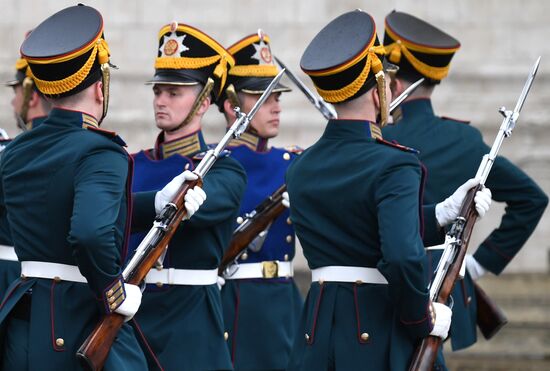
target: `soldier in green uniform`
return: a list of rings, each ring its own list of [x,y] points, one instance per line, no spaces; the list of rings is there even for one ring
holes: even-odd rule
[[[24,125],[29,130],[39,126],[45,119],[51,108],[51,103],[46,100],[36,87],[31,78],[26,75],[28,65],[25,59],[19,58],[15,64],[16,71],[14,79],[6,82],[6,86],[13,88],[14,95],[11,102],[16,120]],[[0,295],[3,295],[10,283],[20,276],[20,265],[17,260],[17,256],[14,251],[9,228],[7,221],[5,209],[0,210]],[[2,146],[5,146],[13,140],[12,138],[3,138],[1,142]],[[1,147],[0,152],[5,148]]]
[[[146,278],[147,286],[140,310],[136,316],[135,325],[142,335],[141,342],[147,357],[150,369],[179,370],[212,370],[233,369],[226,343],[220,294],[217,284],[217,268],[232,235],[234,222],[238,214],[239,206],[246,184],[246,175],[241,165],[225,153],[213,166],[205,177],[203,187],[209,198],[198,213],[183,223],[170,242],[162,268],[151,270]],[[153,147],[133,155],[135,166],[133,192],[140,192],[170,188],[170,179],[184,169],[194,169],[207,149],[202,132],[202,118],[209,108],[211,101],[219,96],[225,84],[228,69],[234,64],[234,59],[219,43],[201,31],[188,25],[174,22],[161,28],[155,63],[155,74],[151,82],[154,94],[153,103],[156,125],[161,130]],[[144,217],[140,210],[151,201],[143,199],[134,203],[134,207],[141,216],[133,219],[132,246],[137,245],[144,235],[140,232],[149,230],[154,213]]]
[[[21,53],[28,63],[28,73],[42,93],[52,101],[54,107],[49,117],[40,126],[17,137],[4,152],[0,169],[5,207],[15,249],[21,263],[21,277],[11,285],[0,305],[0,323],[7,324],[7,335],[4,347],[2,370],[78,370],[76,351],[103,314],[115,312],[130,318],[138,309],[142,294],[137,286],[125,284],[121,277],[121,265],[124,260],[129,194],[125,192],[128,172],[128,158],[121,141],[114,133],[102,130],[98,127],[107,110],[108,92],[109,50],[103,34],[103,19],[97,10],[84,6],[73,6],[56,13],[40,24],[22,44]],[[105,370],[146,370],[145,358],[138,345],[131,327],[124,324],[113,345],[105,366]]]
[[[241,256],[236,265],[230,267],[226,271],[222,296],[225,325],[229,335],[228,344],[235,370],[282,370],[286,369],[303,302],[293,279],[293,260],[295,253],[295,236],[287,210],[273,221],[269,228],[256,238]],[[253,118],[247,131],[230,143],[231,156],[239,161],[247,171],[248,183],[240,208],[240,218],[244,217],[284,183],[286,170],[299,150],[295,148],[288,149],[269,146],[268,141],[279,133],[281,107],[279,100],[282,93],[291,89],[279,83]],[[269,36],[260,30],[255,34],[249,35],[227,49],[235,57],[236,63],[229,71],[228,86],[218,104],[230,125],[235,119],[234,107],[240,107],[243,112],[249,112],[278,71],[271,52]],[[270,276],[267,267],[277,267]]]
[[[27,129],[31,129],[39,126],[45,119],[50,110],[51,105],[38,90],[31,79],[26,74],[28,64],[23,58],[19,58],[16,63],[16,74],[13,80],[6,82],[6,86],[12,87],[14,92],[14,96],[11,102],[16,120]],[[5,208],[1,206],[0,211],[0,297],[2,297],[10,284],[20,276],[20,264],[14,249]],[[0,153],[14,139],[7,137],[0,139]],[[0,326],[0,349],[3,349],[3,342],[5,335],[3,332],[5,326]],[[0,363],[2,355],[0,353]]]
[[[421,209],[422,173],[421,166],[413,150],[383,141],[380,128],[388,116],[387,103],[391,98],[383,63],[384,48],[379,45],[374,22],[371,16],[359,9],[342,15],[331,22],[313,39],[302,56],[301,69],[311,77],[318,92],[325,101],[334,104],[339,119],[329,121],[321,138],[290,165],[286,176],[290,202],[291,217],[312,273],[312,281],[296,338],[288,370],[404,370],[408,365],[416,342],[429,334],[445,338],[450,324],[451,311],[446,305],[430,302],[427,286],[427,273],[423,264],[426,259],[421,234],[422,229],[434,234],[458,214],[456,203],[447,200],[438,205],[445,210],[444,216],[435,214],[436,205]],[[450,198],[460,203],[468,189],[477,183],[473,180],[465,183]],[[486,191],[476,194],[478,213],[483,214],[488,208]]]
[[[483,155],[489,153],[490,149],[484,142],[480,131],[466,122],[435,115],[431,100],[435,88],[448,74],[451,59],[460,46],[459,41],[430,24],[409,14],[395,11],[386,16],[384,42],[390,61],[400,67],[396,77],[395,94],[399,94],[413,82],[423,76],[426,80],[401,106],[395,116],[395,125],[387,126],[383,131],[384,137],[418,149],[420,153],[419,157],[429,171],[423,200],[428,203],[441,199],[464,180],[475,175]],[[500,156],[496,159],[485,185],[491,189],[494,200],[506,203],[506,208],[500,224],[480,245],[473,255],[466,255],[467,274],[465,278],[457,284],[453,293],[454,302],[452,324],[450,333],[453,350],[460,350],[476,342],[476,301],[472,280],[480,277],[488,271],[498,275],[526,242],[538,223],[548,202],[547,196],[531,178],[505,158]],[[428,257],[434,269],[442,251],[428,249]],[[443,358],[439,357],[437,367],[444,369]]]

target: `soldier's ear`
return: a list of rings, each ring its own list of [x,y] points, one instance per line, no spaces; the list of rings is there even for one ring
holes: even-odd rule
[[[231,103],[229,99],[225,99],[223,103],[224,111],[233,121],[235,118],[234,106]]]
[[[103,83],[102,81],[98,81],[93,85],[94,95],[97,102],[102,103],[103,103],[104,99],[103,92]]]
[[[392,94],[393,97],[398,97],[405,89],[404,85],[401,79],[399,79],[394,77],[392,83],[393,87]]]
[[[40,103],[40,96],[37,92],[33,90],[31,93],[31,95],[29,101],[29,108],[33,108],[38,106]]]
[[[380,111],[380,100],[378,95],[378,91],[376,87],[375,87],[370,90],[370,92],[372,101],[374,104],[377,111]]]

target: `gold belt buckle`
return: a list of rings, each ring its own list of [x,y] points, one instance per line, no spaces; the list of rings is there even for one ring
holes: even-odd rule
[[[263,262],[262,263],[262,272],[263,278],[269,279],[272,278],[277,278],[278,276],[278,261],[265,261]]]

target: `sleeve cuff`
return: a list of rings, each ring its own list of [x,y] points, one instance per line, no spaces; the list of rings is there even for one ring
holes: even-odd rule
[[[122,303],[126,299],[126,294],[124,286],[124,281],[120,275],[117,279],[104,289],[102,297],[106,314],[110,314],[116,310]]]

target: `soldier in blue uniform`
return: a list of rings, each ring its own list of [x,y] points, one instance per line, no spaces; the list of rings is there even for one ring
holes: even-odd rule
[[[441,199],[464,180],[475,175],[484,154],[489,153],[490,149],[484,142],[479,130],[465,122],[434,115],[431,100],[435,87],[447,76],[451,59],[460,46],[459,41],[428,23],[406,13],[394,11],[386,17],[384,42],[390,61],[400,67],[396,75],[395,94],[399,94],[413,82],[423,76],[426,80],[401,106],[395,116],[395,125],[384,128],[383,133],[384,137],[418,149],[420,153],[419,157],[427,168],[428,174],[423,201],[430,203]],[[477,248],[471,247],[475,254],[466,256],[467,276],[457,284],[453,293],[454,302],[451,334],[452,350],[460,350],[476,342],[476,300],[472,282],[488,271],[498,275],[526,242],[538,223],[548,202],[547,196],[531,178],[505,158],[499,155],[485,184],[491,189],[494,200],[506,203],[506,210],[499,226]],[[442,252],[435,250],[428,250],[428,257],[434,269]],[[444,369],[444,361],[440,356],[437,367]]]
[[[295,238],[288,211],[285,211],[247,248],[238,261],[238,265],[228,268],[222,293],[225,325],[229,336],[228,343],[235,370],[285,370],[287,364],[302,306],[302,300],[293,279],[292,261],[295,254]],[[296,155],[298,149],[270,147],[267,142],[278,135],[281,108],[279,101],[282,92],[291,90],[279,83],[253,118],[247,131],[230,143],[231,156],[239,161],[247,172],[248,182],[244,197],[241,203],[238,221],[253,210],[265,199],[283,184],[287,167]],[[236,63],[229,71],[228,86],[218,104],[225,115],[229,126],[235,119],[234,107],[240,107],[243,112],[249,112],[278,71],[271,53],[269,37],[260,30],[255,34],[249,35],[228,48],[229,52],[235,57]]]
[[[238,214],[239,206],[246,184],[246,175],[241,165],[230,157],[219,158],[205,177],[203,186],[208,198],[198,214],[183,223],[170,242],[162,268],[151,270],[146,278],[147,286],[140,310],[136,316],[136,326],[142,334],[142,345],[147,355],[150,369],[179,370],[219,370],[232,368],[225,337],[220,293],[217,284],[217,268],[232,234],[234,221]],[[175,23],[161,27],[155,65],[156,70],[152,82],[154,97],[153,102],[156,126],[161,130],[153,148],[134,154],[135,167],[133,192],[158,190],[183,169],[193,170],[207,149],[201,129],[201,122],[213,99],[219,96],[224,86],[228,70],[234,63],[234,59],[221,45],[201,31],[188,25]],[[154,213],[146,217],[134,218],[132,240],[135,247],[144,235],[137,232],[149,230]],[[143,205],[135,201],[134,207],[139,210]]]
[[[446,216],[436,214],[434,205],[421,209],[422,181],[421,166],[413,150],[383,141],[380,128],[388,118],[387,101],[392,100],[383,64],[384,48],[379,45],[374,22],[371,16],[359,9],[342,15],[331,22],[309,44],[301,59],[301,69],[311,77],[318,92],[325,101],[334,104],[339,119],[329,121],[321,138],[290,165],[286,176],[290,202],[291,217],[312,273],[312,281],[297,334],[288,370],[353,370],[366,368],[374,370],[402,370],[407,368],[417,340],[430,334],[445,339],[450,323],[451,311],[446,305],[430,302],[424,265],[425,255],[421,234],[423,229],[436,235],[440,225],[445,225],[458,214],[458,206],[448,201],[443,201]],[[452,198],[461,202],[466,191],[477,182],[469,181],[457,189]],[[487,192],[477,192],[479,214],[487,210]]]
[[[97,10],[84,6],[73,6],[56,13],[40,24],[22,44],[21,53],[28,63],[28,73],[42,94],[51,99],[54,108],[46,121],[38,127],[17,137],[4,152],[0,169],[5,205],[15,250],[21,262],[22,276],[11,285],[0,305],[0,322],[7,324],[7,335],[4,348],[2,370],[44,370],[79,369],[75,352],[103,314],[116,312],[130,318],[140,305],[141,293],[138,286],[124,284],[120,273],[125,254],[125,237],[129,198],[125,191],[128,171],[128,158],[116,134],[97,128],[107,111],[109,50],[103,35],[103,19]],[[141,370],[147,367],[130,325],[124,325],[113,345],[105,366],[106,370]]]

